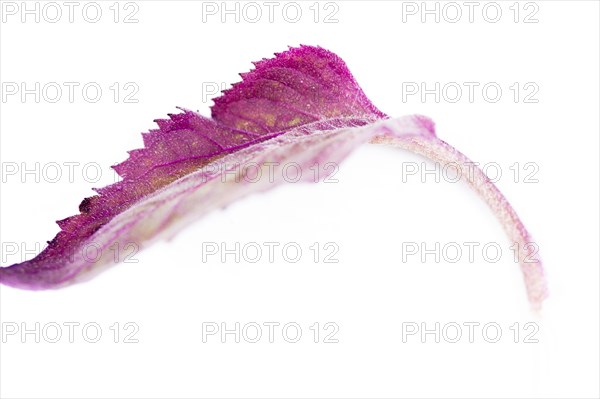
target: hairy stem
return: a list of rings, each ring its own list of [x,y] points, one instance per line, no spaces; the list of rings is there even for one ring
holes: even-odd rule
[[[513,208],[505,197],[478,166],[462,153],[447,143],[434,136],[428,137],[417,136],[405,137],[397,137],[385,135],[376,137],[370,142],[376,144],[384,144],[405,149],[426,157],[444,166],[449,165],[456,168],[459,172],[462,180],[466,181],[487,203],[502,224],[510,240],[516,247],[516,252],[523,276],[527,294],[529,301],[534,309],[540,309],[543,301],[548,295],[547,285],[543,267],[538,255],[538,247],[534,242]]]

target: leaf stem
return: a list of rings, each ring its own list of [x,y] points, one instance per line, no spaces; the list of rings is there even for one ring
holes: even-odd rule
[[[384,144],[405,149],[440,163],[443,166],[450,165],[459,169],[461,179],[466,181],[486,202],[500,221],[510,240],[516,247],[516,253],[523,276],[528,299],[534,310],[540,310],[542,303],[548,296],[547,284],[543,267],[537,252],[538,248],[511,205],[500,191],[478,166],[462,153],[452,146],[433,135],[429,137],[417,136],[400,137],[388,135],[374,137],[371,143],[378,144]]]

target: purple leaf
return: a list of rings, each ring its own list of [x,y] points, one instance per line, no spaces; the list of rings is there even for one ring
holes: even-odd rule
[[[157,239],[171,236],[185,225],[215,209],[221,208],[242,197],[274,187],[282,182],[278,169],[286,163],[295,162],[305,169],[317,163],[340,162],[356,147],[366,142],[399,146],[440,162],[464,165],[469,161],[464,155],[436,137],[433,122],[425,117],[415,115],[391,120],[373,105],[363,93],[343,61],[337,55],[318,47],[302,46],[277,54],[275,58],[255,62],[255,69],[242,75],[242,80],[213,101],[212,118],[207,118],[189,110],[155,121],[159,128],[143,134],[144,148],[130,151],[129,159],[114,167],[123,180],[96,191],[97,195],[84,199],[79,206],[80,214],[58,221],[61,231],[35,259],[0,269],[0,283],[26,289],[56,288],[89,278],[115,262],[113,251],[104,250],[115,243],[125,246],[132,243],[142,248]],[[519,257],[529,298],[533,305],[539,306],[547,294],[542,266],[536,255],[527,250],[530,237],[509,203],[478,168],[474,173],[462,174],[470,185],[486,200],[503,224],[509,236],[522,250]],[[276,177],[275,181],[263,179],[251,182],[243,176],[249,164],[276,172],[262,174]],[[100,256],[90,258],[88,250],[92,246]]]

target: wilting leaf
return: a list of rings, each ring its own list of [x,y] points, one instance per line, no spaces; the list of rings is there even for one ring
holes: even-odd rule
[[[255,63],[255,69],[242,75],[242,80],[214,101],[211,119],[187,110],[156,121],[158,128],[143,135],[144,148],[131,151],[129,159],[114,167],[123,180],[97,191],[97,195],[84,199],[79,206],[80,214],[58,221],[61,231],[35,259],[0,269],[0,283],[26,289],[56,288],[88,278],[114,263],[114,252],[106,249],[116,244],[123,247],[133,243],[142,248],[158,238],[171,236],[185,225],[215,209],[221,208],[246,195],[269,189],[282,182],[278,168],[293,161],[305,170],[316,163],[340,162],[356,147],[366,142],[399,146],[445,164],[467,165],[468,158],[435,136],[433,122],[426,117],[414,116],[391,119],[376,108],[364,94],[341,59],[333,53],[318,47],[300,46]],[[473,188],[485,199],[504,225],[510,239],[519,245],[521,265],[530,301],[537,307],[546,296],[546,286],[541,263],[528,245],[530,237],[510,205],[481,170],[461,174]],[[273,179],[248,179],[250,167]],[[89,256],[90,246],[100,256]]]

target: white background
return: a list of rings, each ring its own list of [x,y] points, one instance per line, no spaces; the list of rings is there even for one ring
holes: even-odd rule
[[[599,3],[538,1],[537,24],[522,21],[533,10],[520,3],[519,23],[514,22],[513,2],[499,2],[503,17],[495,24],[483,19],[481,2],[470,23],[464,3],[458,2],[464,15],[458,23],[404,15],[402,2],[337,1],[337,23],[323,23],[324,3],[316,24],[310,2],[299,2],[303,13],[299,23],[286,22],[278,7],[270,24],[262,1],[263,19],[257,23],[220,21],[220,14],[203,19],[201,2],[138,1],[137,24],[113,23],[112,2],[102,2],[103,16],[97,24],[85,22],[78,7],[73,24],[65,16],[57,24],[9,16],[0,29],[1,82],[98,82],[105,90],[99,102],[90,104],[79,96],[72,102],[22,101],[15,95],[1,102],[1,162],[34,163],[95,162],[104,167],[101,181],[93,185],[77,174],[73,184],[64,176],[57,184],[11,176],[1,185],[1,241],[32,247],[53,237],[59,229],[52,221],[74,214],[82,197],[93,195],[91,188],[113,182],[108,167],[126,158],[126,151],[142,146],[140,133],[154,127],[153,121],[182,106],[209,115],[210,101],[203,101],[203,82],[232,83],[257,60],[301,43],[323,46],[342,56],[371,101],[391,116],[419,113],[435,119],[438,135],[478,162],[500,164],[503,174],[498,184],[537,241],[550,283],[550,295],[540,315],[530,313],[519,269],[511,260],[508,241],[492,213],[466,185],[412,178],[402,183],[402,163],[424,161],[418,156],[392,149],[365,145],[341,164],[336,184],[292,184],[248,198],[189,227],[170,242],[162,242],[136,255],[140,263],[120,264],[90,282],[55,291],[29,292],[1,286],[1,323],[11,323],[99,323],[104,333],[99,343],[87,343],[78,329],[73,344],[64,336],[58,343],[34,342],[34,336],[3,336],[0,358],[0,397],[373,397],[599,397],[598,150]],[[299,263],[201,261],[201,242],[297,242],[306,252]],[[413,257],[402,263],[402,242],[463,242],[500,243],[506,255],[498,262],[439,262]],[[217,335],[202,343],[202,323],[297,322],[304,331],[299,343],[287,343],[278,329],[274,342],[221,342]],[[486,102],[477,90],[475,102],[402,98],[402,83],[497,82],[504,90],[497,103]],[[478,328],[472,344],[465,335],[457,344],[418,335],[402,340],[402,324],[499,323],[503,334],[498,343],[488,343]],[[337,264],[313,262],[309,245],[334,241],[340,247]],[[137,83],[137,104],[113,102],[110,84]],[[313,323],[336,322],[338,343],[313,343]],[[510,164],[536,162],[538,183],[514,182]],[[537,83],[536,103],[513,102],[512,83]],[[113,342],[112,324],[136,323],[138,343]],[[524,343],[523,324],[537,323],[536,343]],[[519,321],[521,333],[515,344],[512,324]],[[2,261],[4,266],[20,261],[13,256]]]

